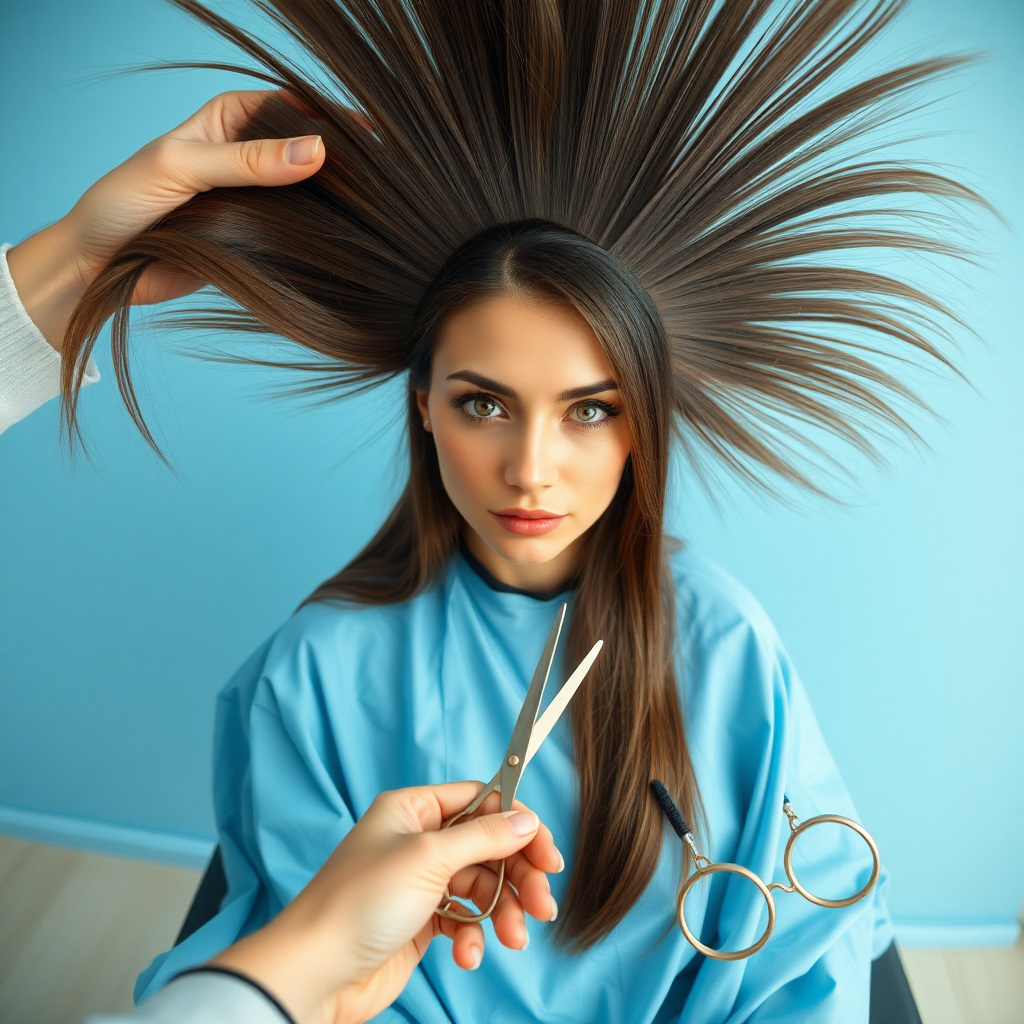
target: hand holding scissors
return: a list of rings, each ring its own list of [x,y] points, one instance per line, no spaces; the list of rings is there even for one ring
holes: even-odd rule
[[[557,615],[535,671],[499,770],[469,805],[446,821],[442,827],[448,827],[476,811],[492,792],[500,792],[502,813],[514,810],[515,795],[523,771],[548,735],[589,670],[603,645],[603,641],[598,641],[552,700],[539,721],[537,717],[567,608],[563,603]],[[436,912],[440,916],[462,922],[479,922],[491,916],[501,894],[505,878],[505,861],[501,861],[494,895],[488,907],[481,913],[471,914],[466,907],[448,896]]]

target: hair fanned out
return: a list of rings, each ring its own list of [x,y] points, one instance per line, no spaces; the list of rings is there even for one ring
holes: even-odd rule
[[[300,103],[270,99],[247,126],[243,138],[323,135],[327,162],[314,179],[275,189],[221,189],[201,194],[126,245],[86,292],[69,324],[63,382],[65,427],[75,436],[77,382],[103,325],[111,316],[115,370],[129,412],[152,445],[129,375],[127,311],[136,280],[157,259],[176,264],[218,289],[233,305],[178,314],[177,325],[281,335],[309,353],[283,364],[312,375],[310,390],[343,393],[401,373],[407,368],[407,331],[432,276],[457,246],[494,224],[539,217],[575,230],[619,258],[650,292],[661,314],[673,357],[673,399],[680,439],[698,467],[709,454],[753,483],[786,480],[814,488],[814,434],[823,428],[871,455],[877,428],[907,428],[899,407],[914,396],[892,371],[906,355],[942,360],[953,315],[939,300],[898,279],[833,258],[840,250],[884,249],[949,254],[955,250],[924,220],[894,211],[891,196],[975,202],[974,192],[934,171],[879,157],[869,146],[871,130],[892,120],[910,91],[959,65],[963,57],[934,58],[840,85],[836,78],[897,14],[903,0],[463,0],[255,0],[254,5],[292,39],[305,55],[301,66],[192,0],[170,0],[244,51],[249,67],[192,63],[167,66],[232,68],[287,89]]]
[[[901,411],[915,399],[901,372],[912,361],[942,363],[957,319],[939,299],[869,267],[858,254],[870,250],[952,255],[950,204],[980,202],[974,193],[941,174],[878,153],[878,136],[912,101],[913,91],[963,63],[958,57],[928,60],[861,79],[850,65],[904,6],[894,0],[251,0],[301,54],[293,61],[192,0],[170,0],[242,50],[250,66],[234,68],[287,90],[270,98],[245,127],[243,139],[323,135],[327,161],[314,177],[284,188],[217,189],[199,195],[124,246],[83,295],[64,338],[63,414],[70,440],[76,437],[77,382],[109,317],[115,372],[129,412],[154,448],[131,383],[127,310],[137,281],[154,261],[176,264],[229,299],[164,319],[175,326],[280,336],[300,350],[274,363],[244,345],[239,358],[298,370],[303,388],[329,399],[408,372],[409,481],[394,510],[365,549],[309,599],[381,604],[406,600],[438,577],[456,551],[463,525],[444,489],[432,436],[421,429],[412,389],[427,381],[438,326],[463,300],[513,284],[584,310],[616,373],[630,425],[631,455],[615,498],[595,525],[582,559],[565,656],[580,659],[597,636],[607,648],[571,712],[580,803],[575,864],[558,923],[560,939],[581,952],[608,935],[642,895],[659,861],[664,825],[647,783],[664,778],[691,821],[701,817],[677,682],[678,637],[663,532],[671,424],[698,473],[725,467],[752,484],[821,486],[821,474],[845,465],[821,440],[829,433],[870,456],[878,433],[910,428]]]

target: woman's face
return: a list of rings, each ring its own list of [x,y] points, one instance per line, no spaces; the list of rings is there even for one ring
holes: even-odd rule
[[[473,303],[450,316],[441,329],[433,360],[429,392],[416,392],[420,413],[435,441],[443,483],[452,502],[470,527],[465,536],[470,549],[497,579],[522,589],[551,590],[564,583],[578,565],[584,536],[615,496],[630,449],[628,425],[612,369],[594,333],[572,308],[560,303],[502,294]]]

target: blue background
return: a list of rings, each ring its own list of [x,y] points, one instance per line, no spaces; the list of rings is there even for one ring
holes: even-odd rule
[[[745,583],[765,604],[801,671],[834,754],[892,873],[892,908],[899,921],[935,926],[1008,925],[1015,919],[1024,891],[1024,352],[1021,323],[1024,208],[1024,6],[1015,0],[919,0],[874,49],[869,63],[959,49],[986,51],[987,60],[962,77],[938,109],[916,115],[913,127],[945,134],[919,143],[917,154],[951,165],[992,200],[1008,223],[982,221],[983,266],[960,268],[945,287],[965,311],[978,339],[965,338],[961,361],[974,389],[948,378],[925,378],[923,390],[943,418],[920,421],[930,449],[890,448],[891,471],[864,473],[864,485],[844,508],[806,500],[786,508],[726,487],[714,507],[681,470],[672,511],[677,530]],[[119,405],[106,351],[98,353],[104,381],[83,394],[82,409],[94,460],[68,467],[57,446],[55,403],[0,436],[0,811],[15,809],[193,837],[212,836],[209,763],[213,697],[232,671],[320,580],[342,565],[374,531],[401,480],[396,450],[401,399],[393,389],[325,410],[265,397],[269,374],[188,359],[184,339],[146,333],[139,325],[136,352],[145,409],[179,472],[172,475],[146,450]],[[0,80],[3,85],[0,241],[15,242],[62,215],[94,180],[223,89],[246,86],[230,76],[197,71],[100,80],[102,72],[147,60],[215,56],[228,52],[180,14],[150,0],[34,0],[0,12]],[[934,283],[931,264],[889,259],[888,267]]]

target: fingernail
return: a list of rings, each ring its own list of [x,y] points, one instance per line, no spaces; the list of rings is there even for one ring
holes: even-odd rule
[[[471,963],[470,970],[475,970],[479,967],[482,960],[482,952],[480,948],[476,946],[472,946],[470,951],[471,953]]]
[[[530,939],[529,932],[524,929],[525,938],[522,946],[521,947],[521,951],[525,951],[529,947]]]
[[[552,906],[552,912],[549,921],[552,922],[556,920],[558,913],[558,908],[557,903],[552,896],[551,900]]]
[[[510,826],[517,835],[526,835],[536,830],[538,826],[538,820],[536,815],[531,812],[525,811],[516,811],[514,812],[506,812]]]
[[[564,858],[560,851],[556,848],[559,858],[559,866],[556,873],[560,873],[564,870],[565,864]]]
[[[302,165],[312,163],[317,156],[321,139],[320,136],[306,136],[291,140],[286,147],[285,156],[286,162],[293,165]]]

